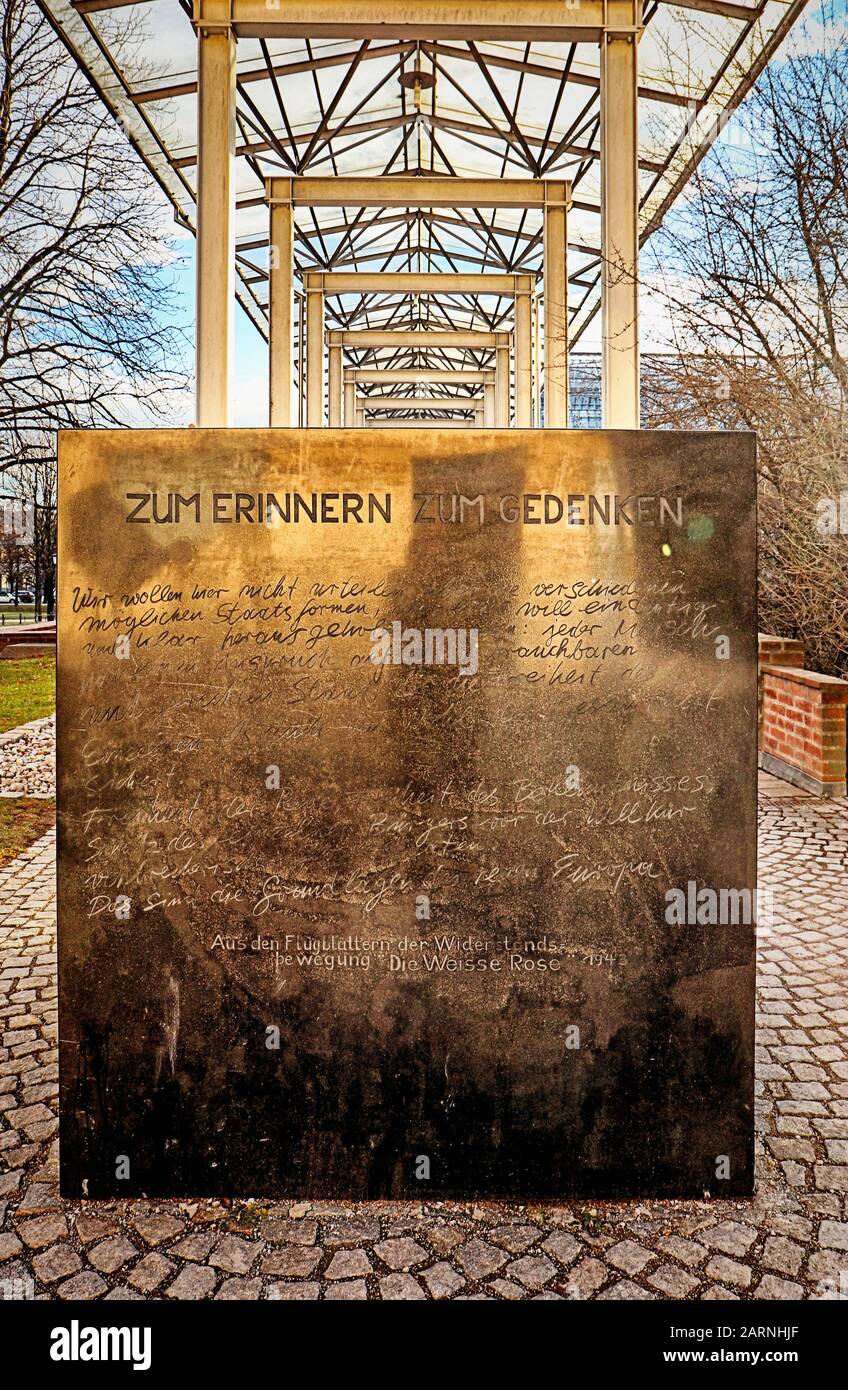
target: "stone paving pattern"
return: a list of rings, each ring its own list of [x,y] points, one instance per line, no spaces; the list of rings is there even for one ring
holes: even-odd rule
[[[775,923],[760,942],[758,1004],[757,1190],[755,1199],[539,1205],[384,1202],[64,1202],[57,1196],[57,1104],[54,835],[46,835],[0,874],[0,1297],[76,1300],[168,1299],[403,1300],[460,1299],[738,1300],[848,1297],[848,804],[814,799],[770,778],[760,779],[760,883],[773,891]]]

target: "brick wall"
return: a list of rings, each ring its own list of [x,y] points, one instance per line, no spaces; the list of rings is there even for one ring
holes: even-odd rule
[[[805,665],[805,647],[801,640],[782,637],[764,633],[758,633],[758,660],[760,665],[768,665],[789,666],[803,669]]]
[[[805,668],[805,649],[802,641],[760,632],[758,636],[758,750],[763,748],[762,735],[762,682],[761,675],[763,667],[767,665]]]
[[[846,705],[848,701],[848,682],[783,664],[765,664],[761,667],[760,684],[762,717],[760,766],[820,796],[846,796]]]

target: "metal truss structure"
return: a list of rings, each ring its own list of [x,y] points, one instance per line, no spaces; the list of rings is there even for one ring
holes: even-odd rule
[[[398,341],[345,341],[344,367],[478,372],[494,367],[494,349],[431,335],[513,332],[515,298],[494,292],[416,294],[350,287],[349,275],[542,276],[544,207],[531,193],[523,207],[405,204],[401,189],[410,180],[563,181],[570,185],[567,264],[567,348],[579,342],[604,298],[620,341],[604,330],[605,390],[611,403],[607,423],[634,423],[638,423],[638,327],[631,311],[633,292],[607,273],[609,244],[626,244],[631,214],[642,245],[658,226],[806,4],[806,0],[490,0],[453,4],[414,0],[38,0],[166,194],[181,224],[196,231],[203,215],[217,233],[217,181],[207,177],[207,212],[198,188],[203,42],[225,35],[234,68],[234,134],[231,239],[200,270],[219,298],[222,275],[259,332],[267,336],[269,311],[269,181],[379,180],[387,195],[368,205],[311,201],[295,208],[293,221],[294,305],[291,327],[295,423],[306,421],[304,276],[310,271],[342,276],[324,304],[327,331],[398,330]],[[535,419],[541,390],[544,324],[540,307],[533,323]],[[199,361],[209,400],[226,391],[226,370]],[[227,330],[211,315],[199,329],[209,342]],[[621,131],[624,154],[609,134]]]

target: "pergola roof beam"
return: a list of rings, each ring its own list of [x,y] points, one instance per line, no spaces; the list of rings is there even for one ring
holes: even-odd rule
[[[482,385],[494,383],[495,373],[493,369],[470,370],[466,369],[454,369],[446,370],[430,368],[388,368],[370,367],[352,368],[344,369],[344,381],[358,383],[402,384],[406,382],[421,385],[433,384],[454,385]]]
[[[403,1],[380,0],[375,4],[351,4],[344,0],[317,0],[310,4],[286,3],[287,20],[268,20],[265,0],[233,0],[234,24],[251,27],[264,9],[266,14],[263,28],[269,31],[259,36],[276,37],[281,35],[327,37],[330,26],[334,38],[362,32],[363,21],[341,25],[341,16],[357,13],[367,16],[367,27],[400,33],[405,26],[392,17],[392,13],[409,15],[408,7]],[[464,6],[478,18],[474,37],[486,37],[479,30],[480,23],[491,32],[489,36],[499,38],[532,36],[523,26],[515,33],[515,19],[519,14],[535,25],[548,17],[546,33],[534,37],[553,37],[562,30],[561,13],[563,6],[543,0],[521,0],[511,5],[498,0],[489,0],[488,8],[493,11],[500,9],[506,12],[503,18],[483,15],[486,5],[481,3]],[[666,0],[671,4],[684,9],[698,10],[733,19],[748,20],[757,8],[727,0]],[[461,29],[464,35],[471,32],[461,18],[451,18],[447,13],[456,6],[419,2],[418,10],[439,18],[440,24],[428,26],[431,33]],[[153,0],[71,0],[74,9],[83,15],[151,3]],[[323,21],[308,18],[322,12],[331,12]],[[410,29],[410,37],[424,37],[417,32],[413,34]],[[602,7],[594,3],[593,8],[596,13]],[[382,21],[377,17],[380,12],[386,15]],[[412,28],[421,28],[420,20]],[[596,22],[594,17],[587,24]]]
[[[359,330],[329,330],[325,336],[328,343],[350,348],[367,347],[441,348],[452,347],[487,349],[509,345],[509,334],[472,330],[395,330],[363,329]]]
[[[366,410],[394,411],[423,410],[443,412],[448,411],[475,415],[482,412],[484,406],[483,397],[460,397],[396,396],[391,397],[360,395],[357,403]]]
[[[397,207],[427,209],[436,207],[459,208],[536,208],[541,210],[552,199],[568,203],[567,183],[561,180],[464,178],[460,177],[436,177],[425,179],[401,176],[377,179],[371,176],[334,178],[301,176],[291,178],[277,176],[266,181],[267,198],[270,203],[290,203],[295,207]]]
[[[227,9],[232,27],[239,37],[258,38],[307,37],[314,40],[379,37],[430,39],[443,35],[473,39],[496,39],[542,40],[567,43],[597,41],[608,21],[609,0],[583,0],[572,8],[558,0],[468,0],[460,6],[440,0],[381,0],[284,0],[280,9],[270,9],[266,0],[226,0],[223,9],[220,0],[193,0],[194,23],[219,22]],[[83,5],[93,0],[79,0]]]
[[[361,294],[471,294],[475,295],[492,294],[509,297],[519,293],[532,293],[534,277],[529,274],[422,272],[366,272],[362,273],[311,271],[305,272],[304,279],[328,295]]]

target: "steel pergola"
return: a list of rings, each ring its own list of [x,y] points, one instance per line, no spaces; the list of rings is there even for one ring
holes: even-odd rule
[[[513,17],[500,35],[466,26],[461,38],[450,24],[419,32],[417,3],[386,4],[383,25],[363,21],[381,6],[282,0],[273,9],[252,0],[213,0],[237,33],[234,293],[260,333],[267,336],[269,279],[266,180],[289,175],[568,180],[572,198],[568,235],[568,339],[573,348],[599,309],[602,272],[601,63],[597,28],[581,28],[576,6],[494,0],[487,8]],[[639,48],[638,231],[640,245],[657,229],[689,178],[804,8],[807,0],[650,0],[642,7]],[[198,206],[198,49],[190,0],[38,0],[60,35],[168,197],[181,224],[195,232]],[[540,274],[543,265],[542,220],[538,209],[351,207],[298,209],[293,225],[296,289],[308,271]],[[512,328],[513,300],[496,295],[456,294],[409,296],[368,291],[327,297],[328,330],[399,329],[401,344],[345,347],[347,367],[483,370],[493,361],[487,348],[410,344],[411,332],[502,332]],[[304,320],[295,314],[295,373],[304,394]],[[603,34],[609,0],[582,0],[580,23],[594,6]],[[530,21],[558,10],[556,32]],[[425,11],[482,11],[483,6],[427,6]]]

